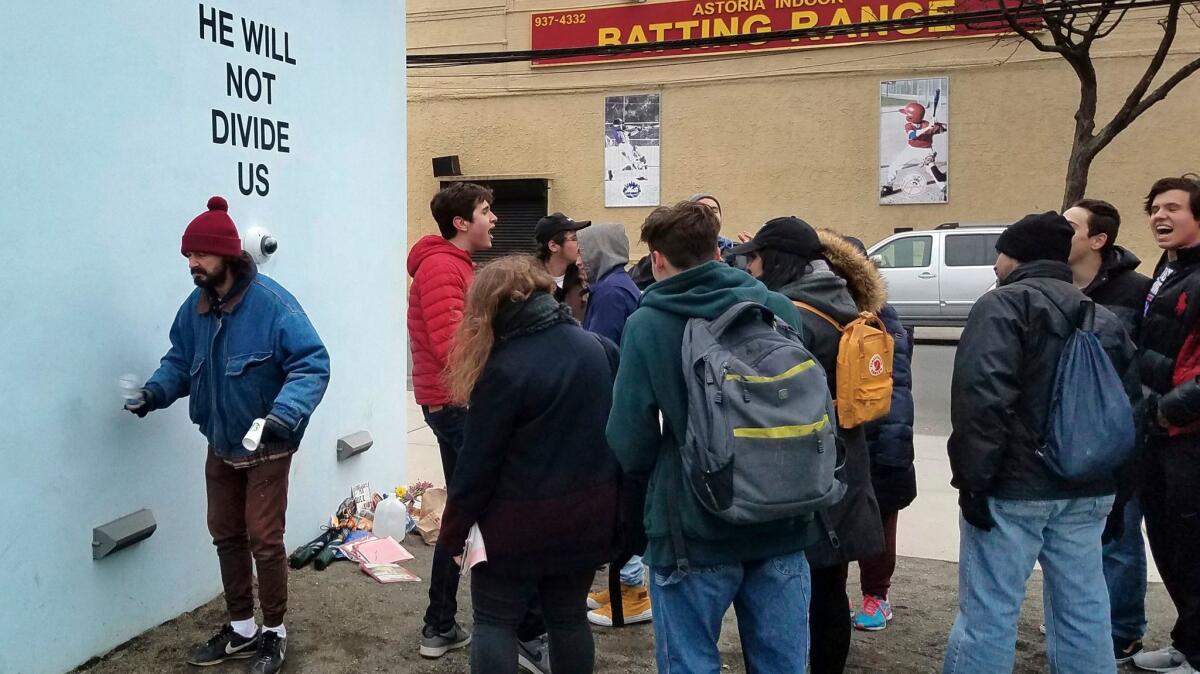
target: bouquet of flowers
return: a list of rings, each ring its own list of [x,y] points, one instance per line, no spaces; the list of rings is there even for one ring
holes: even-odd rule
[[[415,517],[419,509],[419,502],[423,494],[429,489],[433,488],[433,484],[427,481],[418,481],[406,487],[402,485],[397,487],[394,492],[395,496],[400,499],[406,506],[410,514]]]

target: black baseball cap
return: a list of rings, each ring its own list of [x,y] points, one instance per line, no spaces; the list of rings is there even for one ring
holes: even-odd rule
[[[590,226],[591,221],[575,221],[560,212],[557,212],[540,218],[535,227],[535,239],[540,243],[546,243],[558,233],[566,231],[576,231]]]
[[[823,247],[814,228],[803,220],[794,216],[785,216],[769,220],[755,235],[752,240],[731,249],[727,254],[744,255],[766,248],[794,254],[810,260],[815,259],[823,253]]]

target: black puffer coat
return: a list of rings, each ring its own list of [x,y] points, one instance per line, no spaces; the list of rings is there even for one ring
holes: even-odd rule
[[[885,304],[878,314],[894,341],[893,376],[893,388],[890,411],[887,417],[868,423],[865,428],[871,467],[871,480],[880,511],[884,513],[896,512],[908,506],[916,498],[917,486],[914,465],[914,445],[913,441],[914,411],[911,364],[913,341],[911,333],[903,326],[895,309]]]
[[[951,400],[952,433],[947,444],[955,488],[975,493],[1013,499],[1067,499],[1114,494],[1117,486],[1115,477],[1082,483],[1070,483],[1056,476],[1036,453],[1043,443],[1059,359],[1068,337],[1074,332],[1085,296],[1071,282],[1071,270],[1064,262],[1038,261],[1021,264],[996,289],[979,298],[972,310],[956,351]],[[1134,347],[1116,316],[1102,306],[1095,306],[1095,327],[1105,350],[1121,377],[1135,409],[1135,419],[1140,417],[1142,394],[1138,381]]]
[[[1135,271],[1141,261],[1136,255],[1119,246],[1115,246],[1104,254],[1099,272],[1089,285],[1083,289],[1084,294],[1114,313],[1129,333],[1132,340],[1137,343],[1147,294],[1151,285],[1151,279]]]
[[[1200,261],[1200,248],[1178,250],[1176,260],[1170,263],[1175,272],[1159,289],[1144,318],[1139,343],[1139,357],[1142,383],[1150,390],[1153,399],[1152,406],[1171,424],[1170,435],[1188,435],[1200,431],[1200,347]],[[1154,275],[1157,279],[1168,263],[1165,254],[1156,267]],[[1156,423],[1150,425],[1155,430],[1161,432]]]
[[[871,470],[864,428],[838,429],[838,439],[844,452],[845,464],[841,477],[847,484],[847,492],[838,504],[819,514],[819,521],[824,525],[825,534],[816,544],[805,551],[809,562],[815,568],[827,568],[877,555],[884,549],[884,540],[880,514],[871,483]],[[885,294],[883,282],[877,270],[867,259],[839,236],[818,231],[827,261],[814,262],[812,271],[778,291],[791,299],[810,304],[843,324],[853,320],[864,310],[876,312],[883,306]],[[801,308],[803,341],[827,373],[832,395],[836,395],[836,361],[841,334],[835,327],[819,316]]]

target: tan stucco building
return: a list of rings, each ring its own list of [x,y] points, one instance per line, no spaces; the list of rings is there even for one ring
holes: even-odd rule
[[[650,208],[606,208],[603,188],[605,96],[661,93],[661,203],[668,204],[701,190],[718,194],[725,210],[725,235],[754,230],[769,217],[791,213],[873,243],[899,227],[929,228],[944,222],[1010,222],[1028,212],[1060,208],[1079,86],[1073,71],[1060,57],[996,37],[959,37],[943,31],[936,39],[793,50],[554,66],[520,63],[408,70],[408,243],[436,230],[427,203],[440,184],[430,168],[433,156],[457,155],[467,177],[524,177],[546,186],[546,208],[580,219],[624,223],[636,245],[638,227]],[[948,76],[953,99],[949,203],[932,205],[880,205],[880,116],[880,80]],[[1126,216],[1121,241],[1151,263],[1157,256],[1141,214],[1141,200],[1154,178],[1200,170],[1200,136],[1193,131],[1200,102],[1200,76],[1195,76],[1142,117],[1097,158],[1087,194],[1112,201]],[[531,49],[532,14],[549,11],[586,11],[621,6],[632,12],[651,11],[658,2],[638,4],[625,0],[409,0],[408,54]],[[1099,122],[1105,122],[1143,71],[1160,38],[1159,10],[1133,11],[1117,31],[1094,48],[1101,86]],[[1200,49],[1200,30],[1181,18],[1176,46],[1163,72],[1168,74]]]

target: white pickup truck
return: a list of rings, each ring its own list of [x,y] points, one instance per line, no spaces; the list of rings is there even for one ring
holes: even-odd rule
[[[960,225],[956,223],[945,223],[932,230],[901,231],[871,246],[867,252],[885,278],[888,288],[888,301],[897,310],[905,326],[963,326],[975,301],[995,285],[994,265],[996,257],[995,244],[1005,225]]]

